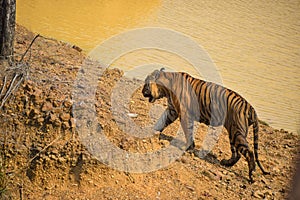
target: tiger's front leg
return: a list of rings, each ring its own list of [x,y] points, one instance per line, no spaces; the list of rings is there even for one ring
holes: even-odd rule
[[[187,115],[183,115],[181,118],[181,125],[185,135],[187,144],[187,151],[193,151],[195,147],[194,137],[193,132],[194,121],[191,117]]]
[[[161,132],[169,125],[175,121],[178,117],[178,113],[173,109],[168,108],[168,110],[167,108],[156,123],[154,127],[154,130]]]

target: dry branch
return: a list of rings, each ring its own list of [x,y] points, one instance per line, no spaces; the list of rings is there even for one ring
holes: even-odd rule
[[[27,53],[30,49],[35,41],[40,35],[39,34],[34,37],[34,38],[22,56],[20,60],[16,63],[15,63],[5,71],[5,75],[3,79],[3,83],[1,87],[0,94],[0,111],[11,96],[18,88],[28,74],[29,69],[27,64],[23,62],[23,60]],[[11,75],[12,73],[12,77],[10,82],[7,81]]]
[[[25,56],[35,41],[40,35],[38,35],[40,34],[36,35],[28,47],[25,52],[22,56],[19,62],[22,62]]]

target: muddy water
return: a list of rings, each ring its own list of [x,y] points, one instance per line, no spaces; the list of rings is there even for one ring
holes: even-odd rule
[[[112,36],[134,28],[153,27],[159,27],[168,28],[188,35],[208,52],[222,77],[224,85],[237,91],[249,100],[256,109],[260,118],[276,128],[283,128],[295,132],[300,132],[300,108],[299,104],[300,98],[300,63],[300,1],[214,1],[206,0],[177,1],[166,0],[162,1],[116,0],[98,0],[88,1],[80,0],[66,1],[30,0],[18,0],[17,5],[17,22],[37,33],[78,45],[88,52],[105,40]],[[179,56],[166,52],[145,49],[126,54],[115,61],[113,65],[128,70],[136,66],[154,63],[170,66],[176,70],[193,71],[191,65]]]

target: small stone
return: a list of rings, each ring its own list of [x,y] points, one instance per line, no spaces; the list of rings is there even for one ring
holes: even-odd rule
[[[165,140],[161,140],[160,143],[163,147],[165,147],[169,145],[171,143],[169,141]]]
[[[49,121],[52,122],[56,121],[58,119],[56,115],[51,113],[50,116],[50,117]]]
[[[253,197],[258,198],[264,198],[264,193],[262,191],[258,190],[254,192],[253,193]]]
[[[72,118],[70,120],[71,128],[75,128],[76,127],[75,120],[76,119]]]
[[[263,194],[264,192],[264,195],[268,196],[272,196],[272,192],[269,190],[264,190]]]
[[[35,97],[41,97],[42,92],[43,91],[37,88],[35,88],[35,90],[33,94]]]
[[[82,49],[79,47],[75,45],[74,45],[71,47],[79,52],[82,52]]]
[[[36,97],[34,101],[35,105],[38,106],[42,105],[44,101],[45,100],[39,97]]]
[[[128,116],[132,118],[134,118],[138,117],[138,114],[134,113],[128,113]]]
[[[52,152],[52,154],[58,154],[58,150],[57,149],[53,149]]]
[[[56,107],[60,107],[62,103],[61,101],[57,100],[55,101],[53,101],[53,106]]]
[[[62,123],[62,127],[65,129],[69,129],[70,127],[69,122],[66,121]]]
[[[244,184],[243,184],[239,186],[241,187],[239,188],[245,189],[248,187]]]
[[[53,109],[52,103],[47,101],[47,102],[43,104],[42,109],[43,112],[50,111]]]
[[[57,114],[58,115],[62,113],[63,112],[61,108],[54,108],[52,111],[52,112]]]
[[[39,113],[39,110],[35,109],[31,109],[30,114],[29,112],[29,117],[32,118],[36,117]]]
[[[44,118],[42,117],[41,117],[37,119],[38,123],[43,123],[44,122]]]
[[[54,160],[58,159],[57,158],[56,155],[52,154],[48,156],[50,157],[50,158]]]
[[[180,161],[183,163],[187,163],[188,161],[185,157],[181,157]]]
[[[281,172],[281,170],[277,167],[273,167],[272,170],[273,173],[276,174]]]
[[[67,160],[65,158],[61,157],[59,157],[58,160],[60,163],[63,163]]]
[[[57,126],[61,126],[61,122],[57,116],[58,115],[52,114],[50,114],[50,120],[49,120],[53,125]]]
[[[32,86],[31,83],[30,85],[28,81],[27,83],[24,87],[25,90],[30,91],[32,90]],[[32,82],[32,81],[31,80],[31,82]]]
[[[194,191],[196,189],[194,187],[187,185],[186,184],[186,188],[190,190],[190,191]]]
[[[51,100],[56,99],[56,95],[52,90],[48,95],[47,100]]]
[[[47,163],[48,161],[49,163],[50,159],[49,157],[45,157],[44,159]]]
[[[224,170],[221,172],[225,175],[229,174],[228,173],[228,171]]]
[[[71,100],[66,100],[67,101],[64,101],[63,105],[65,106],[63,107],[70,108],[73,104]]]
[[[63,121],[69,121],[71,117],[69,113],[63,113],[60,115],[60,119]]]

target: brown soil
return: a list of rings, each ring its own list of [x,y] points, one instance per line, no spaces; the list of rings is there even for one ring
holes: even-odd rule
[[[28,78],[6,105],[1,113],[0,122],[2,165],[7,176],[7,188],[1,198],[8,199],[249,199],[253,198],[282,199],[286,197],[291,189],[291,182],[295,169],[294,164],[299,151],[299,135],[281,130],[277,130],[265,125],[260,124],[260,158],[266,169],[270,171],[272,175],[263,176],[258,167],[254,175],[254,184],[248,184],[248,169],[246,161],[242,158],[234,167],[226,168],[220,166],[218,160],[231,157],[226,131],[221,135],[217,144],[206,159],[201,159],[188,152],[165,168],[147,173],[129,173],[113,169],[95,159],[86,149],[78,138],[72,111],[72,87],[78,71],[86,57],[71,45],[61,42],[40,37],[36,40],[31,49],[31,60],[26,56],[26,60],[30,66],[30,73]],[[127,151],[140,153],[159,150],[170,145],[168,140],[159,140],[158,135],[144,139],[136,139],[121,130],[112,115],[110,97],[111,91],[115,84],[124,73],[116,68],[105,71],[99,82],[96,98],[97,102],[95,106],[98,116],[98,120],[106,136],[117,147]],[[140,89],[132,97],[130,104],[130,112],[139,114],[134,120],[138,124],[144,126],[151,122],[148,113],[151,105],[143,98]],[[18,25],[15,46],[16,55],[23,53],[35,35]],[[201,124],[196,135],[196,147],[199,149],[208,128]],[[174,132],[178,126],[178,122],[164,130],[166,136],[174,136]],[[250,129],[248,141],[252,141],[253,134]],[[156,102],[165,106],[165,100]]]

